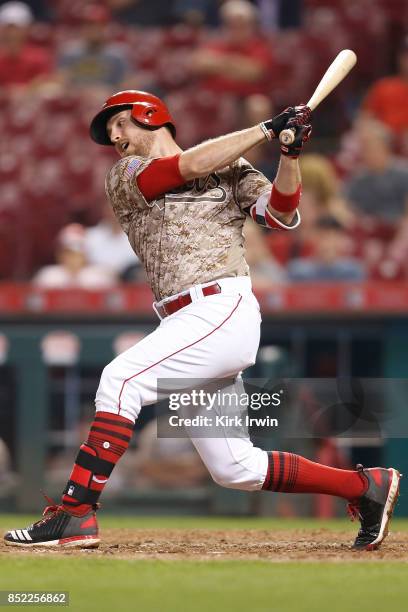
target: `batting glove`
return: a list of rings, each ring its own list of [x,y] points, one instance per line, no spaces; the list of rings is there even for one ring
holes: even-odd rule
[[[311,117],[311,109],[305,105],[301,105],[294,107],[288,107],[282,112],[271,119],[261,123],[260,126],[268,140],[279,137],[280,133],[287,128],[290,121],[295,121],[295,125],[304,125],[309,124]]]
[[[282,155],[296,159],[298,158],[302,150],[304,143],[308,141],[310,137],[312,130],[311,125],[296,125],[294,120],[288,122],[287,128],[293,128],[295,137],[293,142],[289,145],[285,145],[281,143],[281,151]]]
[[[295,121],[296,125],[308,125],[311,123],[312,113],[311,109],[306,105],[302,104],[301,105],[294,107],[295,113]]]

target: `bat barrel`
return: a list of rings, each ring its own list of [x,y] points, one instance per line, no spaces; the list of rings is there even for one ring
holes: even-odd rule
[[[321,79],[307,105],[313,111],[347,75],[357,62],[357,56],[353,50],[345,49],[338,54]],[[290,145],[294,140],[295,134],[292,129],[287,129],[282,131],[279,137],[281,144]]]
[[[323,76],[316,88],[316,89],[308,103],[308,105],[313,111],[347,75],[356,63],[357,57],[354,51],[348,49],[344,49],[338,54]]]

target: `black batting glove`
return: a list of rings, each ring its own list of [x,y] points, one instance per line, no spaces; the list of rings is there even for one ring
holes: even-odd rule
[[[312,111],[307,105],[301,104],[301,105],[294,107],[295,112],[295,116],[294,121],[297,125],[308,125],[311,123],[312,115]]]
[[[279,135],[287,126],[288,120],[296,118],[295,107],[287,107],[284,111],[272,118],[261,123],[260,126],[268,140],[272,140],[273,138],[277,138]]]
[[[291,128],[294,130],[295,138],[292,144],[288,145],[281,144],[281,151],[282,155],[289,157],[293,159],[297,159],[301,153],[304,143],[308,141],[310,137],[312,130],[311,125],[296,125],[294,121],[289,121],[287,127],[287,128]]]
[[[311,117],[311,109],[305,105],[301,105],[294,107],[288,107],[282,112],[271,119],[260,124],[261,128],[264,132],[267,139],[271,140],[278,137],[283,130],[287,128],[289,122],[295,122],[296,125],[304,125],[309,124]]]

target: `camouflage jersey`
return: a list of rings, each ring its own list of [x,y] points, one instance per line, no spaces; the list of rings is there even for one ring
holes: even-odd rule
[[[204,178],[196,179],[166,193],[151,202],[146,201],[136,182],[137,177],[153,160],[129,156],[118,161],[108,173],[106,181],[106,192],[115,213],[133,249],[145,267],[147,277],[157,301],[187,289],[196,284],[204,283],[221,278],[250,275],[244,255],[243,225],[250,206],[254,204],[260,195],[271,190],[271,183],[263,174],[256,170],[243,158],[231,165]]]

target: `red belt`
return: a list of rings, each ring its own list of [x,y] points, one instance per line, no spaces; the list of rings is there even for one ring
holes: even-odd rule
[[[160,306],[156,305],[156,309],[160,317],[163,318],[172,314],[192,303],[192,298],[190,292],[182,294],[168,301],[166,301]],[[205,297],[221,293],[221,288],[218,283],[214,283],[214,284],[206,286],[202,288],[202,292]]]

